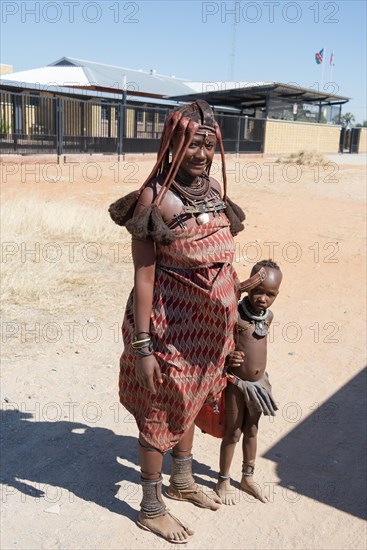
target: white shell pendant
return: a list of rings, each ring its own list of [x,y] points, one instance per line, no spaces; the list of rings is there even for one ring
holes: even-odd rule
[[[197,224],[201,225],[205,224],[209,222],[210,218],[208,213],[205,212],[200,214],[196,217]]]

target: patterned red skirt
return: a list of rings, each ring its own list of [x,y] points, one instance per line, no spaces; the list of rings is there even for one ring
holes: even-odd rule
[[[224,367],[226,355],[234,349],[234,335],[237,319],[238,279],[232,264],[234,249],[233,239],[230,233],[227,218],[223,215],[204,225],[179,232],[177,240],[169,246],[157,246],[157,258],[151,322],[151,330],[154,350],[163,375],[163,383],[158,386],[156,395],[141,387],[135,376],[135,356],[130,344],[134,337],[133,291],[128,300],[122,330],[125,348],[120,361],[120,401],[135,418],[139,429],[148,443],[163,452],[174,446],[193,423],[197,414],[208,397],[217,395],[226,385]]]

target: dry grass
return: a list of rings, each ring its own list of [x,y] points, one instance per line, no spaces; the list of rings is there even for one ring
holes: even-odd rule
[[[2,251],[1,273],[2,281],[2,300],[5,311],[13,305],[29,306],[52,312],[77,309],[87,303],[96,305],[116,300],[116,292],[123,292],[122,269],[121,263],[131,263],[129,258],[130,240],[128,233],[113,223],[105,209],[79,205],[74,202],[20,199],[4,202],[1,219]]]
[[[330,161],[320,153],[315,150],[301,150],[301,151],[293,153],[285,157],[279,157],[276,161],[277,163],[288,164],[294,164],[298,165],[307,166],[319,165],[324,166],[330,163]]]

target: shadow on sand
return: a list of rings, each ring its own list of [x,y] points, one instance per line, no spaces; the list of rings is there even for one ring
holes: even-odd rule
[[[323,404],[315,409],[313,413],[266,453],[264,457],[277,463],[277,473],[280,479],[280,486],[291,489],[301,495],[307,496],[355,516],[362,518],[366,517],[366,496],[367,492],[366,475],[366,410],[367,370],[364,369]]]
[[[2,413],[1,440],[1,481],[5,486],[4,491],[9,497],[18,492],[33,498],[47,498],[47,490],[58,487],[84,500],[93,502],[111,511],[125,516],[134,521],[140,500],[139,488],[140,474],[138,463],[138,447],[136,437],[117,435],[111,430],[70,421],[49,422],[35,421],[31,413],[5,409]],[[341,389],[266,453],[264,457],[277,463],[277,473],[280,479],[279,485],[363,519],[366,514],[366,387],[366,368]],[[215,472],[204,464],[194,461],[194,474],[215,477]],[[168,453],[164,460],[164,472],[169,473],[170,458]],[[212,488],[214,484],[201,479],[201,483]],[[119,457],[132,465],[126,465],[117,461]],[[123,498],[118,494],[121,486],[123,490]]]
[[[67,421],[45,422],[36,420],[31,413],[10,409],[1,411],[1,482],[4,486],[3,491],[3,502],[20,492],[27,497],[45,500],[49,506],[58,502],[65,490],[68,500],[73,501],[73,494],[86,501],[93,502],[111,511],[125,516],[135,522],[141,498],[140,487],[140,472],[137,437],[117,435],[111,430],[99,427],[91,427],[82,423]],[[214,474],[209,468],[195,460],[194,467],[199,473]],[[164,456],[163,473],[169,473],[171,460],[170,453]],[[210,484],[204,481],[204,486]]]
[[[113,512],[125,515],[131,519],[135,518],[136,513],[129,503],[139,502],[138,488],[136,484],[140,484],[140,472],[133,467],[123,465],[117,461],[118,457],[136,464],[138,456],[137,442],[134,437],[117,435],[111,430],[68,421],[50,422],[35,421],[31,413],[14,410],[2,411],[1,448],[1,481],[5,486],[4,491],[8,498],[17,491],[34,498],[44,498],[48,503],[57,502],[57,487],[69,492],[70,501],[73,494],[87,501],[92,501]],[[120,488],[121,480],[131,484],[124,489],[127,496],[123,501],[115,497]]]

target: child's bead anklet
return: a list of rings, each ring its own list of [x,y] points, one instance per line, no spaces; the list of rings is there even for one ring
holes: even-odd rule
[[[250,463],[243,462],[242,475],[245,477],[249,477],[254,475],[255,467],[255,465]],[[250,468],[250,472],[245,471],[245,467],[246,467]]]

